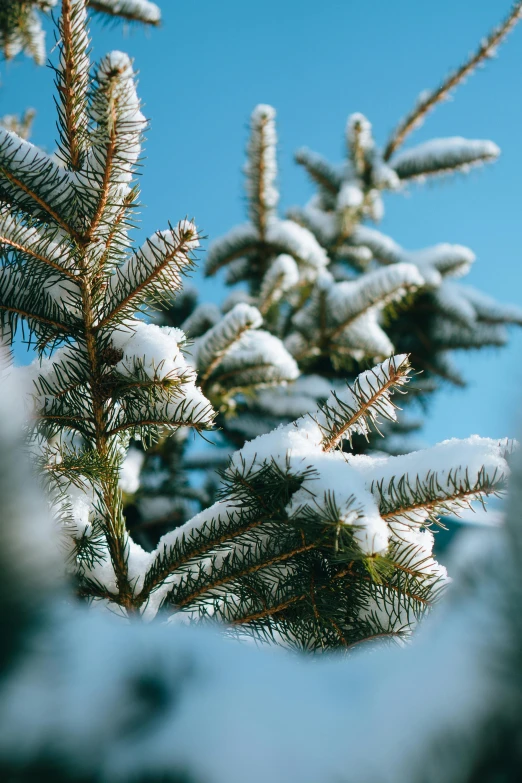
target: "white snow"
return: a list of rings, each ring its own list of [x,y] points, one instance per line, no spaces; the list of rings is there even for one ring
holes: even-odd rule
[[[140,485],[140,474],[144,459],[144,452],[132,447],[128,451],[124,461],[121,466],[119,484],[123,492],[134,494],[138,489]]]
[[[461,169],[465,170],[472,166],[496,159],[500,154],[500,149],[494,142],[487,140],[471,140],[460,137],[432,139],[407,150],[398,153],[392,160],[392,164],[401,178],[422,177],[428,174],[435,174],[449,170]]]

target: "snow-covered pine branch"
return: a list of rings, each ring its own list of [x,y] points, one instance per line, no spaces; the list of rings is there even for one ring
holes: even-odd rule
[[[358,376],[353,385],[338,393],[333,392],[320,409],[320,413],[316,421],[323,433],[324,449],[329,450],[341,444],[342,440],[348,440],[350,444],[355,433],[367,436],[372,427],[376,428],[378,418],[396,420],[395,405],[391,398],[392,394],[408,382],[411,369],[407,356],[392,357],[377,367]]]
[[[275,112],[270,106],[261,105],[255,108],[251,118],[251,133],[247,151],[246,178],[246,188],[249,207],[250,222],[235,227],[225,235],[211,243],[206,261],[206,275],[213,275],[225,266],[231,271],[234,282],[244,279],[248,281],[252,294],[257,296],[264,277],[278,255],[288,255],[296,262],[300,279],[295,283],[305,283],[315,278],[328,262],[327,254],[309,231],[292,221],[278,219],[276,212],[278,193],[275,182],[277,174],[276,147]]]
[[[485,140],[470,140],[459,137],[434,139],[402,152],[393,158],[392,165],[401,180],[423,178],[429,175],[440,175],[449,172],[467,170],[472,167],[495,160],[501,154],[498,146],[491,141]]]
[[[89,42],[86,29],[86,5],[75,0],[62,0],[62,11],[59,22],[61,39],[63,43],[60,52],[60,60],[56,73],[56,88],[63,98],[58,105],[58,127],[60,134],[60,147],[64,164],[69,170],[80,170],[84,162],[88,141],[88,132],[87,93],[89,86],[89,70],[90,64],[88,56]]]
[[[499,45],[516,25],[522,15],[522,2],[518,0],[513,5],[511,10],[503,22],[492,30],[487,37],[483,38],[477,50],[471,54],[459,68],[450,72],[440,85],[434,90],[425,91],[419,98],[413,110],[400,122],[388,141],[384,151],[384,160],[388,161],[400,147],[411,132],[422,125],[427,114],[435,108],[438,104],[447,99],[452,91],[469,76],[486,60],[494,56]]]
[[[0,12],[0,51],[8,61],[21,52],[34,59],[37,64],[44,64],[46,55],[45,40],[41,14],[48,14],[60,4],[58,0],[3,0]],[[94,11],[110,17],[139,22],[155,26],[160,25],[161,13],[157,4],[146,0],[88,0],[87,5]],[[63,12],[65,17],[73,4],[73,0],[63,0]]]
[[[295,153],[295,161],[304,167],[307,172],[314,183],[320,187],[322,195],[328,200],[328,196],[336,196],[340,188],[342,176],[337,167],[331,164],[322,156],[313,152],[304,146]]]
[[[249,442],[233,456],[223,476],[221,499],[179,528],[163,536],[154,552],[146,553],[128,538],[128,568],[132,584],[131,604],[147,618],[153,618],[161,607],[182,622],[203,622],[217,618],[244,634],[310,649],[351,645],[375,633],[405,635],[436,598],[446,574],[432,557],[433,535],[421,531],[441,513],[502,490],[506,477],[505,444],[479,438],[462,443],[463,460],[457,465],[457,441],[402,458],[350,456],[333,447],[357,432],[367,432],[397,418],[391,395],[406,384],[410,369],[406,357],[395,357],[357,378],[355,384],[330,398],[318,411]],[[82,591],[91,598],[117,604],[115,573],[102,547],[101,557],[91,563],[83,560],[81,574]],[[90,516],[71,530],[88,537],[96,535]]]
[[[275,110],[269,105],[258,105],[254,110],[251,116],[251,131],[247,153],[247,161],[245,167],[247,197],[249,204],[250,220],[259,232],[262,239],[265,234],[268,222],[275,216],[279,195],[276,184],[277,172],[277,152],[276,148],[277,140],[275,125]]]
[[[0,49],[5,59],[9,60],[15,57],[19,52],[23,51],[40,65],[45,62],[45,34],[42,27],[39,11],[48,12],[57,5],[57,0],[37,0],[22,3],[18,0],[5,0],[0,11]]]
[[[392,267],[373,271],[355,281],[336,283],[329,273],[324,273],[317,282],[309,300],[292,318],[293,329],[286,341],[287,346],[296,358],[303,359],[323,354],[328,355],[341,366],[344,355],[351,355],[357,359],[383,357],[393,352],[393,346],[379,322],[379,313],[389,304],[399,302],[422,286],[424,282],[416,267],[410,264],[398,264]]]
[[[131,22],[140,22],[154,26],[159,25],[161,20],[161,12],[159,6],[155,3],[148,0],[88,0],[88,6],[93,10],[114,17],[118,17]]]
[[[289,382],[297,378],[299,371],[294,359],[286,350],[278,338],[266,331],[258,328],[263,323],[261,313],[256,308],[244,303],[238,303],[209,330],[196,340],[193,351],[194,361],[202,387],[211,401],[222,406],[225,401],[243,390],[251,393],[260,388]]]
[[[286,254],[282,254],[276,257],[266,272],[261,283],[259,295],[259,309],[264,315],[270,308],[270,307],[280,301],[283,296],[297,285],[299,280],[299,271],[296,263],[292,256]]]

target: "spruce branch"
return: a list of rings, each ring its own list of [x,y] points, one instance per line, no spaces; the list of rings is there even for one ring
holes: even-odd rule
[[[86,8],[84,0],[62,0],[62,12],[60,18],[60,63],[56,73],[56,86],[60,96],[59,111],[59,127],[61,138],[61,147],[66,165],[73,170],[81,169],[88,139],[87,138],[88,118],[86,110],[86,101],[89,79],[88,41],[85,23]]]
[[[246,331],[259,326],[262,322],[262,317],[257,309],[245,304],[238,304],[217,324],[208,331],[198,343],[197,350],[196,366],[200,376],[201,382],[203,388],[210,377],[221,363],[226,355],[241,338]]]
[[[113,17],[117,17],[132,22],[140,22],[154,26],[159,26],[161,19],[160,9],[157,4],[146,0],[88,0],[88,5],[93,11]]]
[[[251,220],[258,230],[261,240],[264,239],[268,222],[275,214],[279,196],[275,183],[277,175],[276,146],[277,140],[275,128],[275,111],[271,106],[259,105],[254,110],[251,117],[251,133],[247,153],[247,163],[245,167],[247,196],[249,201],[249,210]]]
[[[463,65],[448,75],[438,88],[422,96],[415,107],[399,124],[387,143],[383,155],[384,160],[388,161],[403,143],[409,134],[422,124],[426,116],[435,106],[446,98],[451,91],[475,71],[478,66],[485,60],[493,56],[497,47],[514,27],[522,15],[522,2],[517,0],[508,15],[502,23],[491,31],[487,38],[483,40],[478,48]]]
[[[351,442],[355,433],[360,433],[367,437],[372,427],[378,430],[379,417],[396,420],[396,407],[391,398],[393,391],[400,391],[403,386],[408,383],[411,367],[407,356],[397,356],[357,377],[352,386],[348,385],[347,389],[340,393],[333,392],[331,397],[319,408],[320,412],[316,420],[323,434],[323,450],[328,451],[338,446],[344,438]]]
[[[336,196],[341,186],[342,178],[336,168],[332,165],[323,157],[305,147],[298,150],[295,154],[295,162],[303,166],[310,177],[321,189],[332,195]]]
[[[101,317],[95,328],[102,329],[116,320],[120,321],[131,316],[142,304],[163,298],[167,291],[174,292],[181,287],[181,272],[191,268],[193,262],[192,251],[199,246],[199,237],[196,228],[192,222],[185,220],[166,231],[158,232],[151,238],[122,265],[116,270],[115,275],[111,278],[105,300],[101,308]]]
[[[75,193],[67,172],[61,168],[48,156],[29,142],[20,139],[16,134],[0,128],[0,171],[2,178],[0,193],[3,201],[32,215],[46,220],[50,219],[76,240],[80,239],[80,235],[74,226],[69,224],[71,213],[71,207],[75,202]]]

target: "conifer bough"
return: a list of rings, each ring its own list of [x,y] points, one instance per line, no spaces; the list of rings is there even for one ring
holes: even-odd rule
[[[0,11],[0,50],[6,59],[11,59],[21,52],[33,58],[37,64],[44,64],[46,55],[45,44],[45,33],[42,26],[41,13],[48,13],[58,6],[58,0],[2,0]],[[161,16],[159,7],[148,0],[88,0],[87,5],[94,11],[112,17],[121,18],[128,21],[139,22],[156,26],[160,24]],[[68,5],[73,5],[72,0]]]
[[[22,327],[39,352],[32,365],[15,371],[31,390],[35,420],[31,430],[31,447],[47,480],[52,508],[67,543],[67,569],[74,573],[80,597],[124,616],[171,618],[192,624],[221,619],[229,633],[314,650],[351,646],[371,637],[403,638],[434,601],[446,580],[445,569],[434,560],[431,526],[443,514],[503,489],[509,443],[476,438],[448,443],[405,457],[350,455],[341,446],[396,418],[395,395],[404,392],[412,370],[406,355],[392,356],[338,389],[316,411],[248,443],[229,460],[217,501],[180,527],[167,533],[151,553],[134,543],[126,527],[119,478],[131,436],[148,449],[166,432],[211,429],[215,414],[206,393],[219,400],[239,391],[292,381],[299,371],[295,359],[276,335],[262,330],[262,310],[239,302],[200,336],[188,357],[183,330],[150,322],[158,301],[179,289],[199,242],[195,224],[185,220],[156,233],[138,249],[132,249],[129,233],[138,192],[134,182],[145,122],[136,93],[132,63],[123,52],[111,52],[90,75],[84,0],[63,0],[57,80],[61,165],[12,131],[0,129],[1,254],[0,297],[1,327],[7,341]],[[334,283],[325,268],[327,256],[307,230],[275,216],[273,114],[264,106],[255,113],[251,153],[259,165],[250,171],[252,236],[263,277],[271,267],[273,247],[278,247],[279,276],[291,287],[297,276],[334,299],[335,324],[328,326],[328,340],[350,341],[354,323],[423,281],[415,265],[402,264],[376,271],[373,284]],[[294,329],[306,328],[293,318]]]

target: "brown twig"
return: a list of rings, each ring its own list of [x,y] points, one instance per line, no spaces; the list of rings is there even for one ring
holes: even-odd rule
[[[383,156],[387,162],[391,157],[404,142],[407,136],[422,123],[426,115],[431,110],[447,96],[449,92],[453,89],[475,70],[480,63],[493,55],[496,48],[516,24],[522,15],[522,0],[518,0],[507,17],[499,26],[495,28],[463,65],[456,70],[451,72],[439,87],[420,100],[412,111],[400,122],[387,143]]]

